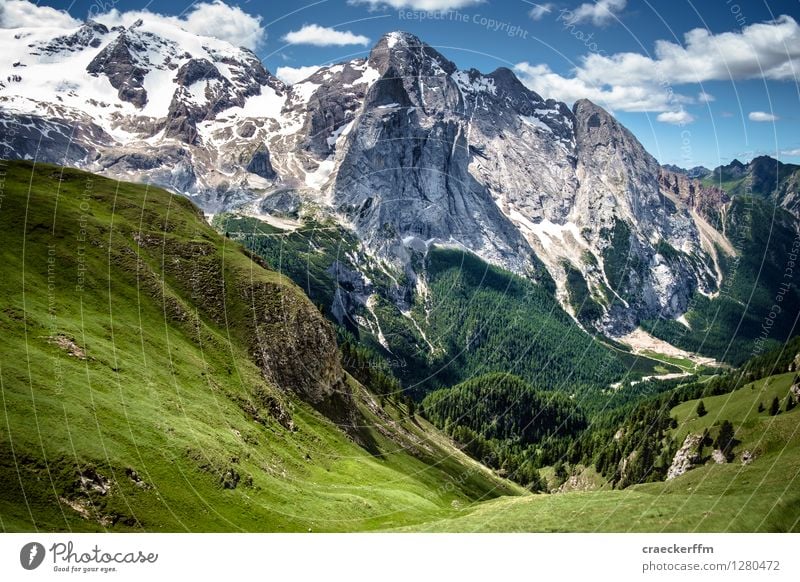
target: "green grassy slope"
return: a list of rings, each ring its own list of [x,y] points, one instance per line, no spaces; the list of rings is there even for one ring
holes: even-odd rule
[[[733,423],[735,430],[734,462],[719,465],[710,460],[673,480],[633,486],[623,490],[608,490],[498,499],[464,509],[460,517],[437,521],[414,528],[429,531],[612,531],[677,532],[700,531],[723,532],[800,531],[800,407],[770,417],[768,404],[777,395],[783,407],[795,374],[784,373],[758,380],[731,393],[702,398],[708,414],[698,419],[696,411],[699,400],[690,400],[672,408],[671,414],[679,423],[672,433],[681,442],[688,432],[699,434],[708,429],[713,440],[723,419]],[[740,461],[743,451],[754,453],[756,458],[747,466]],[[767,410],[758,412],[758,403],[763,403]]]
[[[317,310],[289,280],[257,265],[242,250],[209,227],[188,200],[158,189],[111,181],[74,170],[17,162],[8,164],[0,212],[1,294],[0,332],[0,531],[65,530],[256,531],[359,530],[407,525],[453,514],[455,506],[519,490],[471,461],[421,419],[411,419],[397,405],[378,406],[370,394],[347,376],[336,388],[341,396],[309,405],[295,393],[313,393],[315,378],[336,374],[338,353]],[[328,417],[347,419],[347,433]]]

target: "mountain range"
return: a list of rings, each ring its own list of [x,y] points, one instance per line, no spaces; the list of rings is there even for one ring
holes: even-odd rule
[[[3,29],[3,64],[11,73],[0,85],[0,104],[6,133],[2,142],[8,157],[66,164],[117,178],[152,183],[187,195],[209,214],[233,211],[292,226],[298,216],[328,217],[356,235],[364,249],[397,284],[391,293],[399,310],[408,311],[408,296],[424,294],[426,273],[414,265],[434,246],[459,248],[532,281],[553,280],[559,305],[586,329],[616,336],[629,333],[645,320],[682,318],[695,294],[714,299],[724,278],[720,264],[736,253],[718,220],[728,200],[727,193],[661,166],[611,114],[585,99],[571,106],[532,93],[505,67],[488,74],[458,68],[440,53],[409,33],[387,33],[366,57],[321,68],[304,81],[289,86],[265,70],[252,52],[160,22],[139,21],[128,27],[108,27],[90,20],[77,30]],[[796,211],[796,196],[777,193],[774,201]],[[349,303],[366,307],[366,299],[355,297]],[[796,194],[795,182],[783,186]]]

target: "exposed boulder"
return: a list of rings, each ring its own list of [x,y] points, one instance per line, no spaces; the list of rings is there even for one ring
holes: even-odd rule
[[[675,455],[666,477],[668,481],[676,478],[702,463],[701,455],[704,438],[703,435],[695,434],[688,434],[682,445]]]

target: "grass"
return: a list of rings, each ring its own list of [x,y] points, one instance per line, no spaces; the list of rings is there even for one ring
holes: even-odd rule
[[[690,359],[676,356],[672,356],[663,354],[649,350],[643,350],[642,354],[653,360],[660,361],[672,367],[672,372],[676,368],[680,371],[692,374],[698,374],[709,369],[708,367],[694,362]]]
[[[672,410],[672,415],[678,421],[679,429],[675,432],[680,441],[689,433],[701,433],[705,429],[711,429],[725,420],[729,420],[738,428],[737,439],[743,441],[744,446],[757,444],[755,440],[764,433],[764,424],[770,425],[777,420],[769,415],[770,404],[775,396],[779,398],[782,410],[795,373],[787,373],[768,377],[754,382],[736,391],[726,394],[702,398],[707,413],[699,418],[696,410],[699,400],[693,400],[681,404]],[[758,409],[759,403],[763,404],[765,410],[760,413]],[[790,417],[795,412],[791,410]],[[794,418],[800,421],[800,416]]]
[[[775,395],[784,402],[794,374],[779,374],[753,383],[731,393],[702,399],[708,413],[699,419],[695,413],[699,400],[686,401],[672,409],[671,414],[679,423],[673,434],[681,441],[689,432],[698,433],[709,428],[713,437],[715,428],[722,420],[730,420],[736,429],[736,460],[720,465],[711,462],[698,467],[671,481],[638,485],[622,490],[603,490],[497,499],[463,508],[459,517],[440,520],[406,529],[448,532],[467,531],[498,532],[547,531],[609,532],[800,532],[800,408],[774,416],[769,415],[769,404]],[[755,460],[746,466],[740,462],[741,454],[746,450],[755,453]],[[763,402],[768,411],[758,413],[758,402]],[[548,470],[542,470],[543,478],[553,479]]]
[[[359,435],[349,434],[297,396],[293,390],[266,379],[253,356],[256,346],[293,357],[276,369],[313,367],[330,355],[314,350],[314,335],[305,330],[327,325],[314,307],[288,279],[257,265],[237,245],[218,236],[187,199],[158,189],[111,181],[81,172],[25,162],[9,163],[0,215],[3,308],[0,312],[0,382],[2,386],[0,429],[0,524],[4,531],[335,531],[366,530],[418,523],[453,513],[453,506],[521,491],[471,461],[424,421],[404,418],[400,409],[382,410],[363,387],[349,379]],[[253,343],[254,324],[259,323],[259,343]]]

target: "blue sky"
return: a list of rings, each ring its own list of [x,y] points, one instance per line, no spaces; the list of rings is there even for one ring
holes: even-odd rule
[[[662,163],[714,167],[738,157],[742,161],[764,153],[800,164],[800,1],[717,0],[713,2],[622,0],[569,0],[535,3],[522,0],[295,0],[194,3],[184,1],[85,0],[63,1],[49,0],[38,4],[66,11],[78,20],[90,13],[147,11],[185,21],[188,27],[253,48],[271,71],[285,78],[296,78],[305,68],[365,55],[382,33],[402,29],[417,34],[463,68],[475,67],[487,73],[502,65],[515,69],[522,80],[541,95],[571,102],[582,95],[611,110]],[[13,20],[12,5],[24,10],[26,2],[11,1],[0,20]]]

